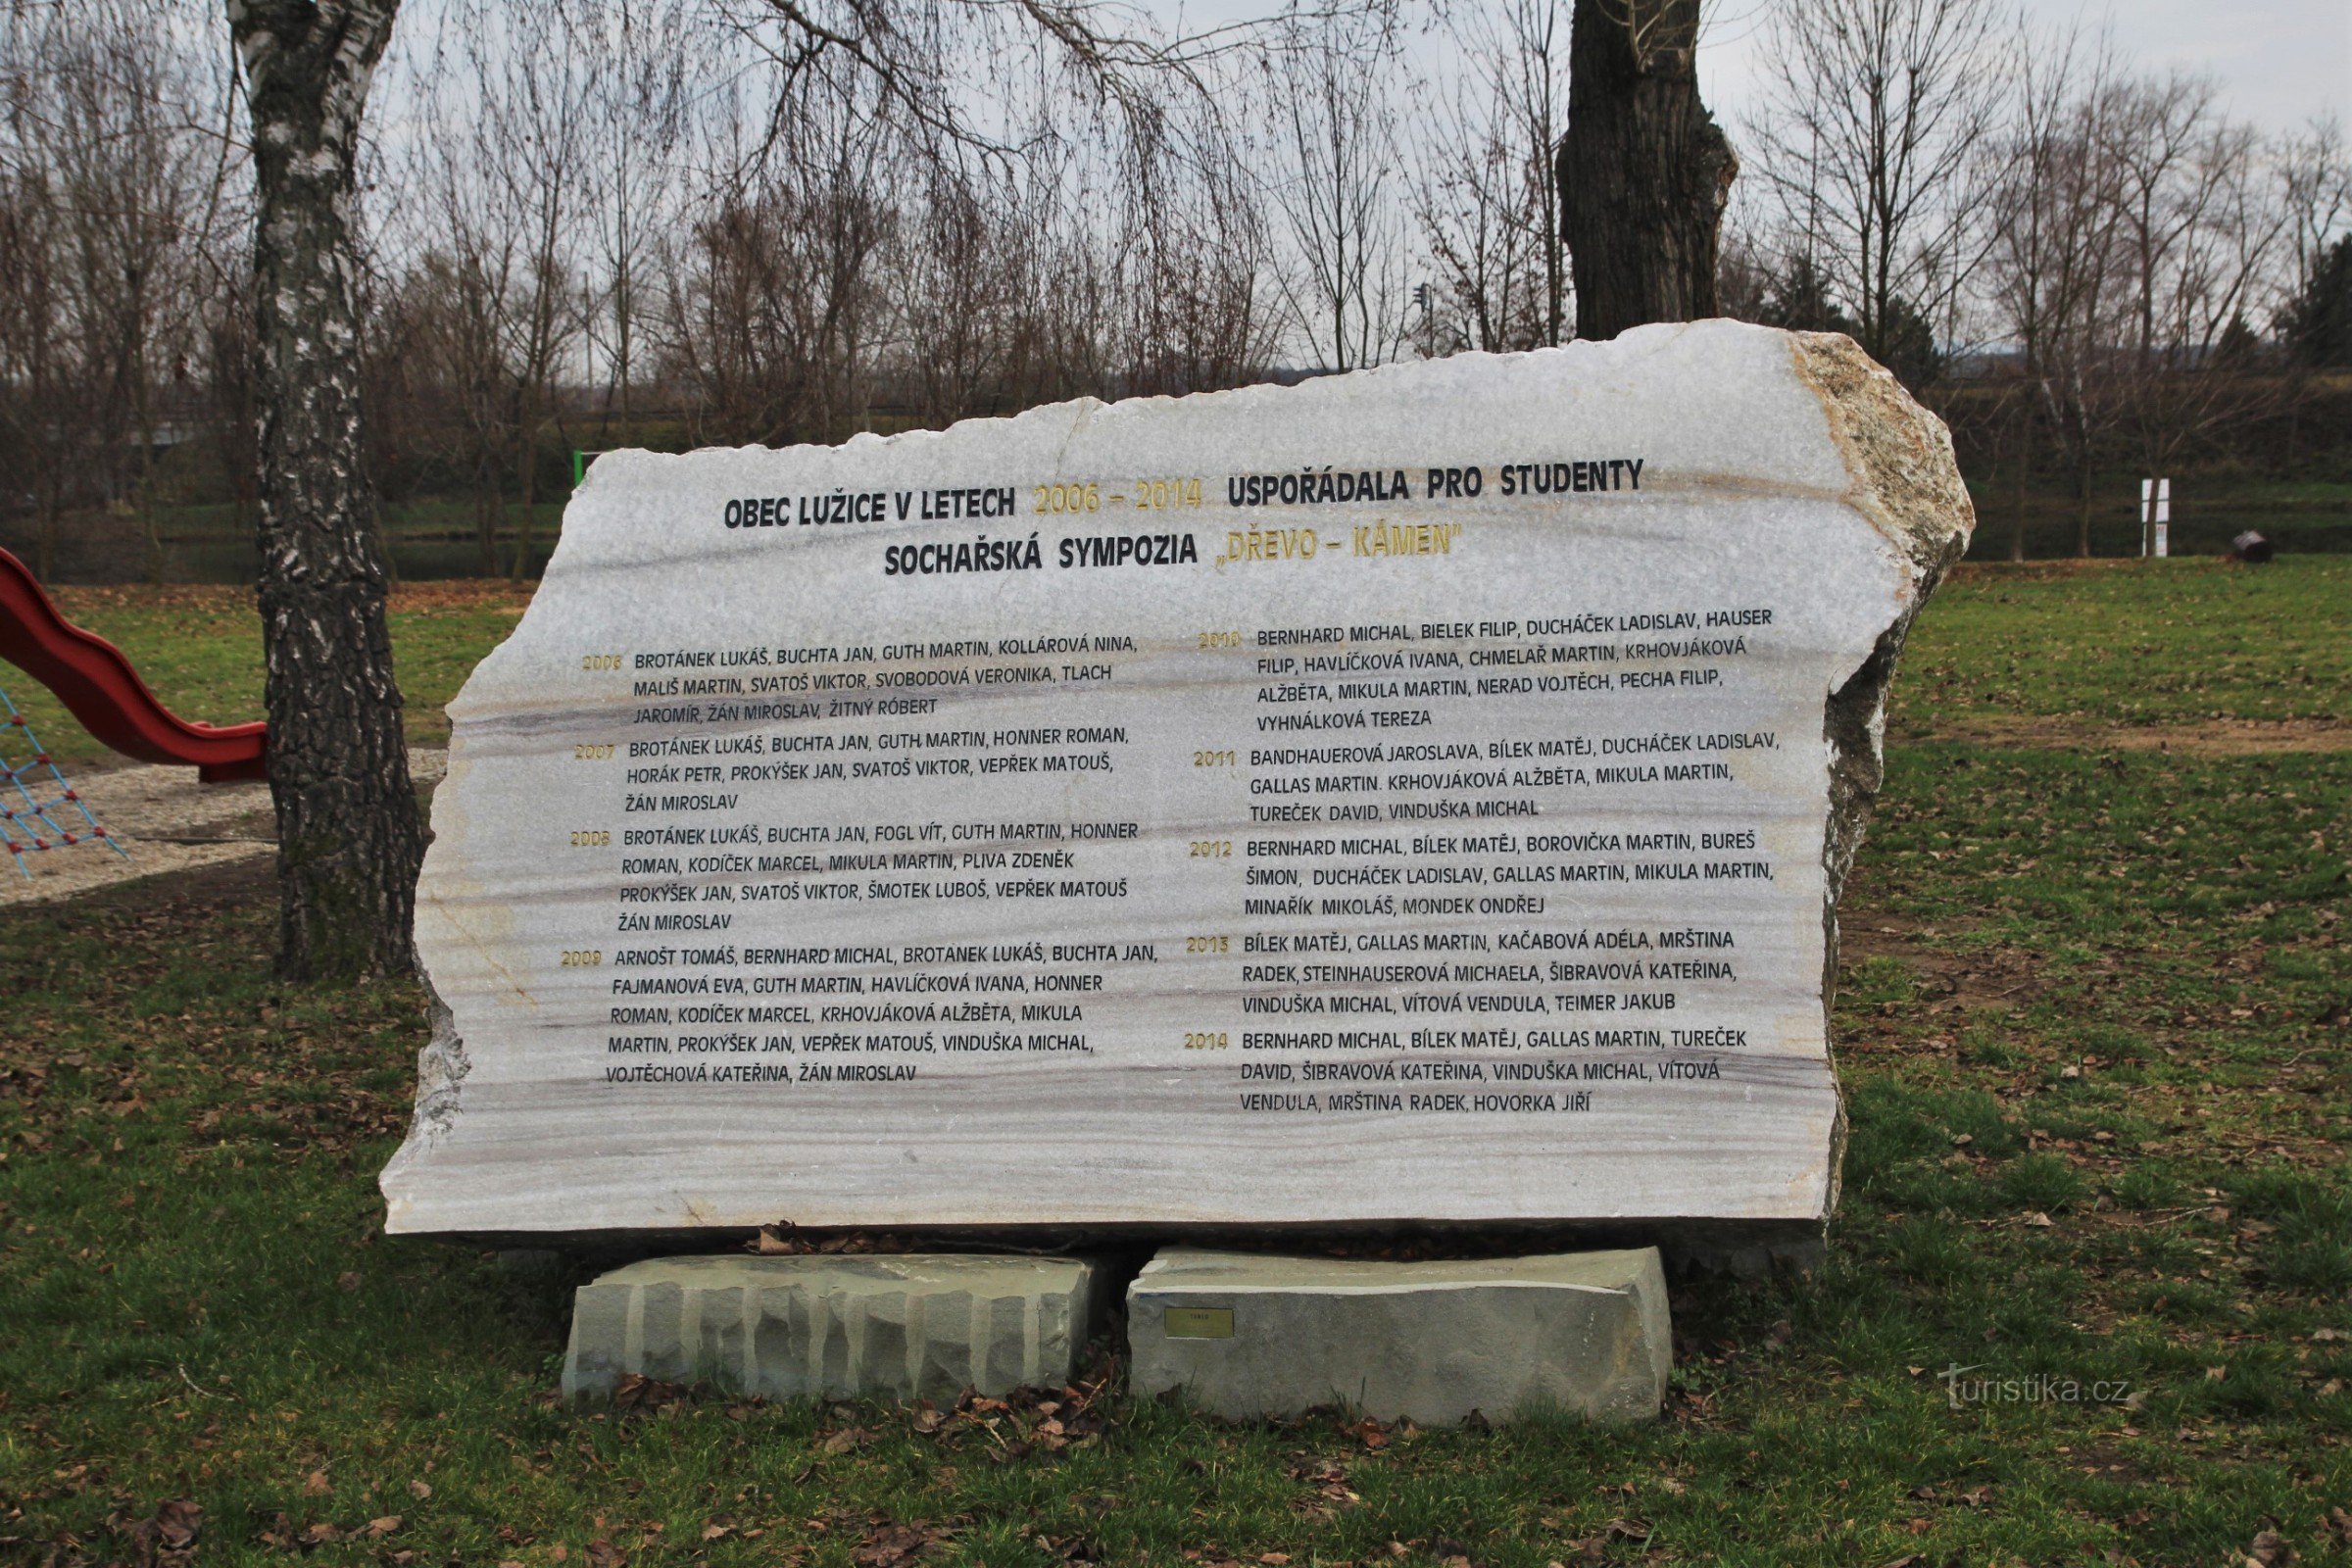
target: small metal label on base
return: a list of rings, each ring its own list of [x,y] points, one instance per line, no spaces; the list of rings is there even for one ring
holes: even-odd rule
[[[1233,1337],[1234,1314],[1231,1308],[1177,1307],[1171,1306],[1164,1310],[1164,1327],[1167,1338],[1201,1339],[1229,1339]]]

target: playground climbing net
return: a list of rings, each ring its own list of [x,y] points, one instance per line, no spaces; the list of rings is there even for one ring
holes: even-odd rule
[[[26,855],[90,843],[102,844],[126,859],[128,855],[100,824],[34,735],[29,724],[4,688],[0,688],[0,705],[6,708],[6,730],[0,733],[0,838],[21,873],[32,877]],[[30,760],[20,763],[16,758],[28,749]]]

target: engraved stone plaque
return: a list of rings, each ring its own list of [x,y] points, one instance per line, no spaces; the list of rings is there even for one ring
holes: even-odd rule
[[[569,506],[561,546],[528,613],[452,703],[453,744],[420,890],[417,948],[440,1007],[411,1135],[382,1177],[393,1231],[518,1234],[801,1226],[1191,1226],[1460,1221],[1821,1221],[1834,1201],[1839,1106],[1824,1018],[1838,897],[1879,771],[1879,717],[1903,632],[1972,523],[1944,430],[1846,340],[1707,321],[1527,355],[1455,359],[1180,400],[1071,404],[842,447],[606,455]]]

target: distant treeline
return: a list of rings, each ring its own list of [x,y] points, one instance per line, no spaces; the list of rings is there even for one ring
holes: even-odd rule
[[[789,12],[715,0],[409,0],[377,98],[386,129],[367,153],[366,438],[390,529],[433,536],[433,570],[535,571],[580,448],[831,441],[1069,399],[1199,391],[1413,357],[1545,347],[1571,334],[1576,301],[1550,164],[1566,110],[1567,0],[1505,0],[1448,11],[1445,76],[1381,6],[1298,11],[1198,50],[1145,40],[1076,75],[986,7],[878,0],[870,15],[925,21],[890,33],[894,74],[837,70],[839,56],[788,48]],[[1996,0],[1812,0],[1777,10],[1764,34],[1769,92],[1732,138],[1741,158],[1720,271],[1726,313],[1790,327],[1849,331],[1947,418],[1980,497],[2021,491],[2035,550],[2112,548],[2102,511],[2136,473],[2340,477],[2352,456],[2352,165],[2332,124],[2271,138],[2226,117],[2208,80],[2136,72],[2080,38],[2016,33]],[[248,536],[255,485],[246,134],[217,0],[81,0],[0,9],[0,520],[38,569],[166,574],[176,538]],[[2053,546],[2053,494],[2073,520]]]

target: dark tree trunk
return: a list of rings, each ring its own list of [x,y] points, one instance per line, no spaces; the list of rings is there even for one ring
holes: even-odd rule
[[[2023,563],[2026,559],[2028,492],[2032,468],[2032,428],[2030,416],[2021,422],[2015,488],[2015,502],[2012,525],[2009,559],[2014,563]]]
[[[535,439],[535,417],[526,401],[517,424],[519,429],[517,459],[519,479],[520,518],[510,577],[513,582],[521,583],[528,573],[533,538],[536,450]]]
[[[279,833],[280,970],[289,977],[349,977],[410,968],[415,885],[424,840],[409,772],[385,611],[387,569],[374,525],[375,498],[366,470],[359,402],[361,368],[353,217],[356,140],[373,70],[387,42],[399,0],[225,0],[251,107],[258,202],[255,248],[260,601],[266,653],[270,782]]]
[[[2078,509],[2077,525],[2077,555],[2087,560],[2092,554],[2091,541],[2093,490],[2089,460],[2086,451],[2079,460],[2075,477]]]
[[[1555,165],[1563,236],[1571,256],[1579,337],[1603,340],[1642,323],[1702,318],[1720,314],[1717,279],[1719,226],[1740,161],[1699,98],[1693,69],[1700,0],[1575,0],[1572,23],[1568,118]]]

